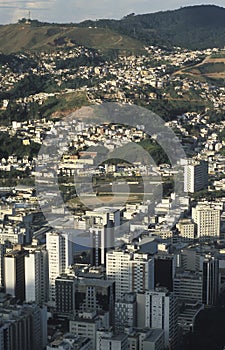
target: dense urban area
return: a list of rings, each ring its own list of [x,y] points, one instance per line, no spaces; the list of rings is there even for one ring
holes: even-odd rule
[[[175,46],[169,48],[163,45],[145,45],[141,51],[131,52],[113,49],[103,51],[59,38],[51,49],[25,50],[15,53],[0,53],[0,315],[0,350],[43,350],[96,350],[224,349],[225,299],[225,66],[225,47],[193,50]],[[107,123],[107,114],[99,124],[90,118],[86,119],[79,115],[79,110],[88,110],[108,103],[119,107],[129,106],[131,112],[134,106],[157,114],[165,127],[169,128],[181,145],[185,156],[174,165],[170,157],[173,150],[165,149],[160,142],[160,135],[146,133],[144,119],[136,119],[136,124]],[[43,150],[46,140],[51,139],[51,135],[56,135],[57,147]],[[175,180],[178,173],[182,175],[182,189],[177,190]],[[57,149],[61,149],[57,165],[53,160]],[[17,25],[30,26],[32,21],[23,20]],[[55,181],[60,197],[55,194]],[[90,26],[89,31],[98,29]]]

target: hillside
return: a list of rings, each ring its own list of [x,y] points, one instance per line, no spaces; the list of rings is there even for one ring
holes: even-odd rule
[[[116,50],[134,52],[139,52],[143,49],[143,45],[179,46],[191,49],[200,49],[225,46],[225,8],[212,5],[204,5],[181,8],[173,11],[160,12],[149,14],[137,15],[131,14],[120,20],[116,20],[104,19],[96,21],[87,21],[77,24],[58,24],[42,23],[35,20],[31,21],[31,24],[26,24],[25,21],[15,24],[0,26],[0,51],[6,54],[20,51],[25,49],[36,50],[43,49],[50,50],[62,47],[70,47],[76,43],[91,48],[99,49],[103,51],[112,50]]]
[[[0,51],[6,54],[14,53],[20,51],[29,49],[30,50],[53,50],[61,47],[63,48],[73,46],[74,44],[78,44],[93,48],[102,50],[102,51],[115,49],[120,50],[127,50],[133,52],[142,50],[143,46],[138,40],[129,37],[115,32],[112,30],[104,28],[84,28],[73,25],[69,26],[44,24],[34,22],[30,25],[22,23],[0,26]]]
[[[212,5],[201,5],[182,8],[172,11],[168,11],[149,14],[139,15],[131,14],[118,21],[114,20],[100,20],[96,23],[98,27],[107,27],[123,34],[129,35],[147,44],[185,47],[191,49],[201,49],[215,47],[225,47],[225,8]],[[87,21],[80,24],[82,26],[90,26],[94,24],[90,21]]]

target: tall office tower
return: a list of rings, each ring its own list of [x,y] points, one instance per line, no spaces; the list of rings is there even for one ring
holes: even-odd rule
[[[188,164],[185,166],[184,177],[184,192],[187,192],[194,193],[201,190],[206,189],[207,189],[208,185],[208,162],[204,161],[200,161],[190,160]]]
[[[116,300],[115,309],[115,326],[118,331],[123,332],[125,327],[133,328],[137,326],[137,309],[136,294],[134,293],[128,293],[124,295],[124,296],[121,300],[117,301]]]
[[[155,254],[154,267],[154,281],[155,287],[166,287],[171,293],[173,290],[173,279],[175,274],[176,264],[176,259],[174,255],[171,255],[167,253],[160,253],[156,255]]]
[[[178,300],[180,301],[189,302],[191,301],[192,303],[197,302],[202,303],[202,299],[203,283],[202,274],[201,272],[187,271],[180,271],[176,273],[174,280],[174,293]]]
[[[115,284],[114,282],[101,279],[75,277],[73,274],[62,275],[56,279],[56,310],[57,314],[61,317],[70,318],[78,315],[83,312],[93,312],[97,314],[97,315],[103,313],[108,314],[108,322],[110,326],[114,326],[115,320],[114,321],[115,307]]]
[[[38,305],[44,303],[48,301],[49,293],[49,289],[48,287],[49,283],[48,268],[49,270],[48,263],[48,253],[44,246],[40,247],[37,247],[33,249],[30,249],[28,255],[25,256],[25,298],[27,302],[35,301]]]
[[[218,297],[219,289],[219,260],[213,257],[208,257],[206,256],[203,262],[203,266],[202,273],[203,283],[202,300],[205,305],[215,305],[216,302]]]
[[[54,306],[56,297],[55,292],[55,281],[57,277],[66,272],[67,268],[73,263],[73,246],[71,242],[66,235],[62,235],[58,233],[54,232],[46,233],[46,239],[48,255],[49,267],[49,300]]]
[[[220,222],[221,216],[220,209],[212,205],[201,203],[203,204],[198,204],[196,207],[192,208],[192,217],[194,221],[197,225],[197,236],[200,240],[204,240],[217,239],[220,237]]]
[[[21,247],[17,247],[16,249],[4,255],[4,269],[5,289],[6,293],[11,295],[21,302],[25,301],[25,257],[26,253]]]
[[[184,248],[181,252],[180,254],[179,265],[178,267],[182,268],[185,271],[191,271],[195,272],[196,271],[200,271],[202,268],[202,261],[204,258],[199,251],[198,251],[194,248]]]
[[[46,348],[47,342],[47,307],[39,307],[35,304],[24,304],[18,306],[14,305],[13,309],[11,306],[1,306],[0,309],[1,318],[0,329],[0,349],[5,350],[42,350]]]
[[[137,296],[138,320],[138,327],[142,328],[146,327],[151,328],[159,328],[164,330],[164,334],[165,346],[173,349],[176,343],[177,339],[177,302],[174,293],[170,293],[166,288],[157,288],[151,291],[147,291],[144,293],[138,293]]]
[[[174,292],[179,300],[183,300],[198,301],[206,305],[214,305],[217,299],[219,291],[219,260],[211,255],[203,255],[197,254],[198,259],[198,263],[196,264],[194,255],[190,255],[190,258],[193,257],[194,263],[189,265],[189,271],[177,271],[174,280]],[[194,269],[195,265],[198,268]]]
[[[93,224],[90,230],[92,241],[92,265],[97,266],[103,265],[106,266],[106,253],[111,249],[113,249],[115,243],[114,230],[114,225],[113,221],[108,221],[106,225],[104,225],[101,223],[97,223]]]
[[[76,310],[75,309],[75,276],[71,274],[72,275],[66,275],[66,274],[60,276],[56,278],[55,284],[56,288],[56,311],[58,316],[61,317],[69,318],[75,315]]]
[[[115,283],[112,281],[98,279],[80,278],[75,279],[75,307],[77,316],[81,312],[85,312],[89,311],[94,312],[98,314],[104,313],[109,315],[109,325],[114,327],[115,319]]]
[[[143,292],[146,290],[154,288],[154,259],[147,254],[136,252],[129,252],[128,250],[119,249],[111,251],[106,254],[107,261],[106,268],[107,279],[115,281],[116,285],[116,300],[120,300],[125,293],[134,292]]]

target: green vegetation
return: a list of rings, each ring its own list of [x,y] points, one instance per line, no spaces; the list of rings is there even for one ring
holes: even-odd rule
[[[201,74],[205,74],[216,73],[225,72],[225,64],[222,62],[212,62],[214,63],[209,63],[202,65],[200,65],[198,69],[200,70]]]
[[[124,17],[121,21],[111,20],[98,20],[96,25],[103,28],[107,27],[120,33],[125,34],[151,45],[177,46],[186,47],[192,49],[200,49],[212,47],[219,47],[223,48],[225,44],[225,9],[223,8],[211,5],[204,5],[200,6],[185,7],[174,11],[169,11],[140,15],[132,15]],[[87,21],[80,24],[82,26],[87,26],[94,25],[93,21]]]
[[[143,106],[149,109],[160,116],[161,117],[166,121],[172,120],[175,116],[185,114],[183,113],[190,112],[200,112],[204,111],[206,107],[209,107],[209,103],[206,101],[201,100],[197,101],[185,100],[180,99],[174,100],[162,99],[158,99],[156,100],[151,100],[148,105],[143,101],[141,100],[134,100],[135,104]]]
[[[43,76],[35,74],[28,74],[30,75],[26,76],[16,84],[14,88],[10,91],[10,95],[14,98],[25,97],[32,94],[36,94],[42,92],[51,92],[59,90],[59,88],[53,79],[50,74],[48,75]]]
[[[90,104],[85,93],[81,91],[77,91],[73,93],[64,94],[60,94],[53,97],[49,97],[41,106],[36,102],[30,102],[28,105],[18,104],[14,101],[16,100],[11,100],[7,109],[3,111],[0,111],[0,121],[1,125],[7,125],[11,124],[12,120],[19,121],[24,121],[28,120],[37,119],[41,117],[51,117],[52,114],[57,113],[59,117],[61,113],[65,113],[75,109]]]
[[[211,58],[215,59],[218,58],[225,58],[225,51],[222,51],[212,54]]]
[[[9,25],[0,27],[0,46],[2,52],[7,53],[18,52],[25,49],[34,50],[38,50],[42,49],[49,50],[65,47],[71,47],[74,43],[78,44],[102,50],[102,51],[115,50],[134,52],[140,52],[143,48],[143,44],[154,45],[158,45],[170,47],[177,46],[186,47],[190,49],[200,49],[212,47],[219,47],[223,48],[225,44],[225,9],[217,6],[208,5],[181,8],[174,11],[169,11],[140,15],[129,15],[120,20],[115,20],[103,19],[96,21],[85,21],[79,24],[56,24],[42,23],[36,20],[32,20],[30,24],[26,24],[26,20],[22,19],[18,24]]]
[[[95,25],[91,28],[85,28],[79,27],[74,24],[68,25],[60,25],[43,23],[36,21],[32,21],[31,25],[23,23],[23,21],[19,23],[10,25],[0,26],[0,43],[1,51],[5,54],[9,54],[26,50],[48,50],[50,51],[62,48],[70,48],[75,45],[83,45],[87,47],[98,49],[105,52],[113,50],[126,51],[130,53],[133,52],[139,52],[143,49],[143,45],[140,41],[123,34],[114,32],[115,31],[105,27],[103,28],[95,28]]]
[[[32,141],[30,145],[25,146],[24,144],[23,146],[22,140],[18,138],[15,136],[9,137],[8,133],[0,132],[0,158],[8,158],[8,156],[12,155],[16,155],[17,157],[22,159],[25,156],[29,156],[27,157],[31,158],[35,155],[37,155],[40,147],[41,146],[33,142]]]
[[[132,164],[136,162],[140,162],[143,164],[151,164],[150,158],[149,158],[148,154],[151,156],[156,164],[169,163],[168,157],[164,151],[155,141],[150,139],[146,139],[136,144],[132,143],[129,143],[122,147],[110,153],[110,164],[116,164],[121,163],[121,159],[128,162]]]
[[[16,54],[12,54],[6,55],[2,53],[0,53],[0,67],[1,67],[6,64],[13,72],[20,73],[24,73],[28,71],[30,71],[31,68],[36,68],[37,66],[37,62],[34,61],[34,60],[27,56],[26,55],[20,56],[20,59]]]
[[[31,177],[28,171],[27,172],[23,172],[13,169],[15,170],[7,171],[0,171],[0,187],[10,187],[18,185],[33,186],[34,188],[35,184],[35,180],[34,177]],[[29,174],[29,178],[28,175],[28,173]]]
[[[78,92],[59,95],[55,97],[50,97],[41,107],[40,112],[41,114],[46,116],[50,116],[55,113],[60,114],[60,112],[65,112],[76,109],[89,104],[86,94],[83,92],[76,91]]]
[[[207,75],[217,73],[225,73],[225,63],[223,62],[209,62],[198,66],[187,69],[185,69],[185,71],[194,75],[198,75],[202,74],[203,75]]]
[[[210,191],[210,192],[207,190],[203,190],[198,192],[197,192],[191,195],[192,198],[194,202],[197,202],[203,199],[207,199],[209,201],[213,201],[217,198],[221,198],[224,197],[224,192],[223,190],[215,191]]]
[[[138,144],[142,147],[149,153],[154,160],[157,165],[165,163],[169,164],[170,162],[168,157],[166,153],[162,148],[160,145],[159,145],[153,140],[149,138],[144,140],[143,140]]]

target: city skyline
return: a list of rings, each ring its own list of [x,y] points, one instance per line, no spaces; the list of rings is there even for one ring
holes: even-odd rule
[[[178,9],[182,7],[198,5],[215,5],[224,7],[224,3],[223,0],[212,1],[208,0],[201,1],[195,0],[181,0],[159,1],[153,0],[150,5],[146,0],[142,0],[138,2],[133,0],[131,1],[126,0],[114,2],[113,3],[108,0],[101,1],[97,0],[91,3],[86,0],[82,1],[82,4],[76,0],[67,0],[67,5],[61,0],[45,0],[31,1],[21,0],[17,1],[9,0],[6,1],[2,0],[0,3],[0,24],[16,23],[21,18],[28,17],[30,11],[32,19],[37,19],[41,21],[64,23],[70,22],[77,23],[87,19],[96,20],[102,18],[107,18],[120,19],[124,16],[130,13],[140,14],[147,13],[170,10]]]

